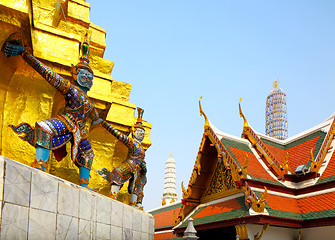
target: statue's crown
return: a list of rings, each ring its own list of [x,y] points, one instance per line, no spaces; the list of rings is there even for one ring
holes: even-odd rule
[[[88,34],[86,33],[84,42],[81,45],[81,53],[80,62],[74,67],[79,68],[85,69],[89,71],[93,74],[93,71],[89,65],[89,60],[88,58],[90,50],[90,39],[88,42],[87,39]]]
[[[137,114],[138,112],[137,116],[138,115],[136,123],[134,124],[134,128],[143,128],[142,121],[144,110],[141,108],[137,107]]]

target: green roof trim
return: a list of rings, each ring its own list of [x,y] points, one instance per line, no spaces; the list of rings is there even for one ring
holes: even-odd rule
[[[299,139],[298,140],[287,145],[286,144],[286,149],[288,149],[296,146],[302,143],[310,140],[317,137],[320,137],[317,145],[318,147],[318,143],[320,147],[315,149],[318,150],[313,152],[318,152],[321,147],[322,143],[324,139],[327,134],[321,130],[314,133],[303,138]],[[319,143],[321,142],[321,144],[320,145]]]
[[[316,146],[315,152],[314,150],[315,157],[322,145],[324,139],[326,136],[328,134],[320,130],[316,132],[302,138],[298,139],[295,141],[291,143],[284,145],[280,144],[264,138],[261,138],[262,142],[265,144],[278,148],[283,150],[287,150],[290,148],[294,147],[312,139],[318,137],[320,137]]]
[[[306,220],[317,219],[330,217],[334,217],[335,215],[335,209],[333,209],[329,210],[319,211],[307,213],[302,213],[303,219]]]
[[[272,209],[267,206],[266,207],[266,208],[270,216],[272,216],[284,218],[300,220],[304,220],[303,219],[302,213],[287,212],[283,211],[277,210]]]
[[[279,186],[286,186],[282,183],[277,181],[264,179],[257,177],[255,177],[251,175],[248,173],[248,174],[251,178],[253,180],[260,181],[258,182],[266,183]]]
[[[335,176],[331,176],[326,178],[320,179],[315,183],[318,184],[327,183],[328,182],[335,181]]]
[[[228,139],[223,138],[222,137],[221,142],[225,147],[230,155],[235,161],[237,165],[241,168],[241,165],[233,153],[230,149],[229,147],[231,147],[239,149],[243,151],[245,151],[249,153],[252,153],[248,145]]]
[[[239,204],[242,206],[238,209],[227,212],[220,213],[197,218],[193,217],[209,206],[204,206],[195,211],[192,215],[194,226],[221,221],[233,219],[241,217],[249,216],[249,210],[246,206],[244,200],[244,196],[235,199],[239,202]],[[183,224],[178,227],[179,228],[187,227],[187,222],[186,220]]]
[[[265,144],[278,148],[284,150],[286,150],[285,145],[284,145],[274,142],[271,141],[262,137],[260,137],[261,141]]]
[[[181,202],[177,204],[170,206],[172,205],[168,205],[165,207],[164,205],[163,207],[156,210],[149,211],[147,212],[153,215],[163,212],[164,212],[175,209],[182,207],[182,203]]]
[[[236,148],[244,151],[252,153],[250,152],[252,152],[249,147],[248,144],[246,144],[228,139],[222,138],[221,141],[224,145],[224,146],[228,146]]]

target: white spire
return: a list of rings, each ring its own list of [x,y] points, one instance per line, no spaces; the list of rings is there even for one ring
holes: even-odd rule
[[[165,170],[164,189],[162,205],[169,204],[174,202],[177,200],[176,185],[176,165],[175,161],[172,157],[172,153],[171,152],[170,156],[165,165]]]

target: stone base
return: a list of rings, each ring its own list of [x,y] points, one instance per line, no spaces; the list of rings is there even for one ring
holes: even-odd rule
[[[0,157],[0,194],[1,206],[0,210],[1,218],[1,224],[0,239],[94,239],[126,239],[143,240],[154,239],[154,219],[151,215],[92,191],[51,175],[1,156]]]

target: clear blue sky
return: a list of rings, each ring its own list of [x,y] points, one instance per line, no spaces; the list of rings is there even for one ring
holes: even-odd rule
[[[163,192],[165,163],[172,151],[177,167],[177,193],[181,196],[180,184],[182,180],[187,187],[202,137],[204,120],[199,116],[198,99],[203,94],[202,106],[205,112],[212,123],[222,131],[237,136],[242,133],[243,121],[239,116],[238,101],[242,97],[242,109],[250,125],[258,132],[265,133],[265,101],[276,75],[280,86],[287,94],[289,137],[308,129],[322,122],[335,111],[335,1],[279,1],[219,0],[215,1],[181,0],[160,1],[154,0],[134,0],[122,1],[106,0],[88,1],[91,5],[91,21],[107,31],[105,58],[114,62],[113,79],[132,84],[132,89],[129,101],[144,109],[144,119],[152,123],[151,139],[152,143],[146,154],[148,184],[145,186],[144,206],[146,211],[160,206]]]

